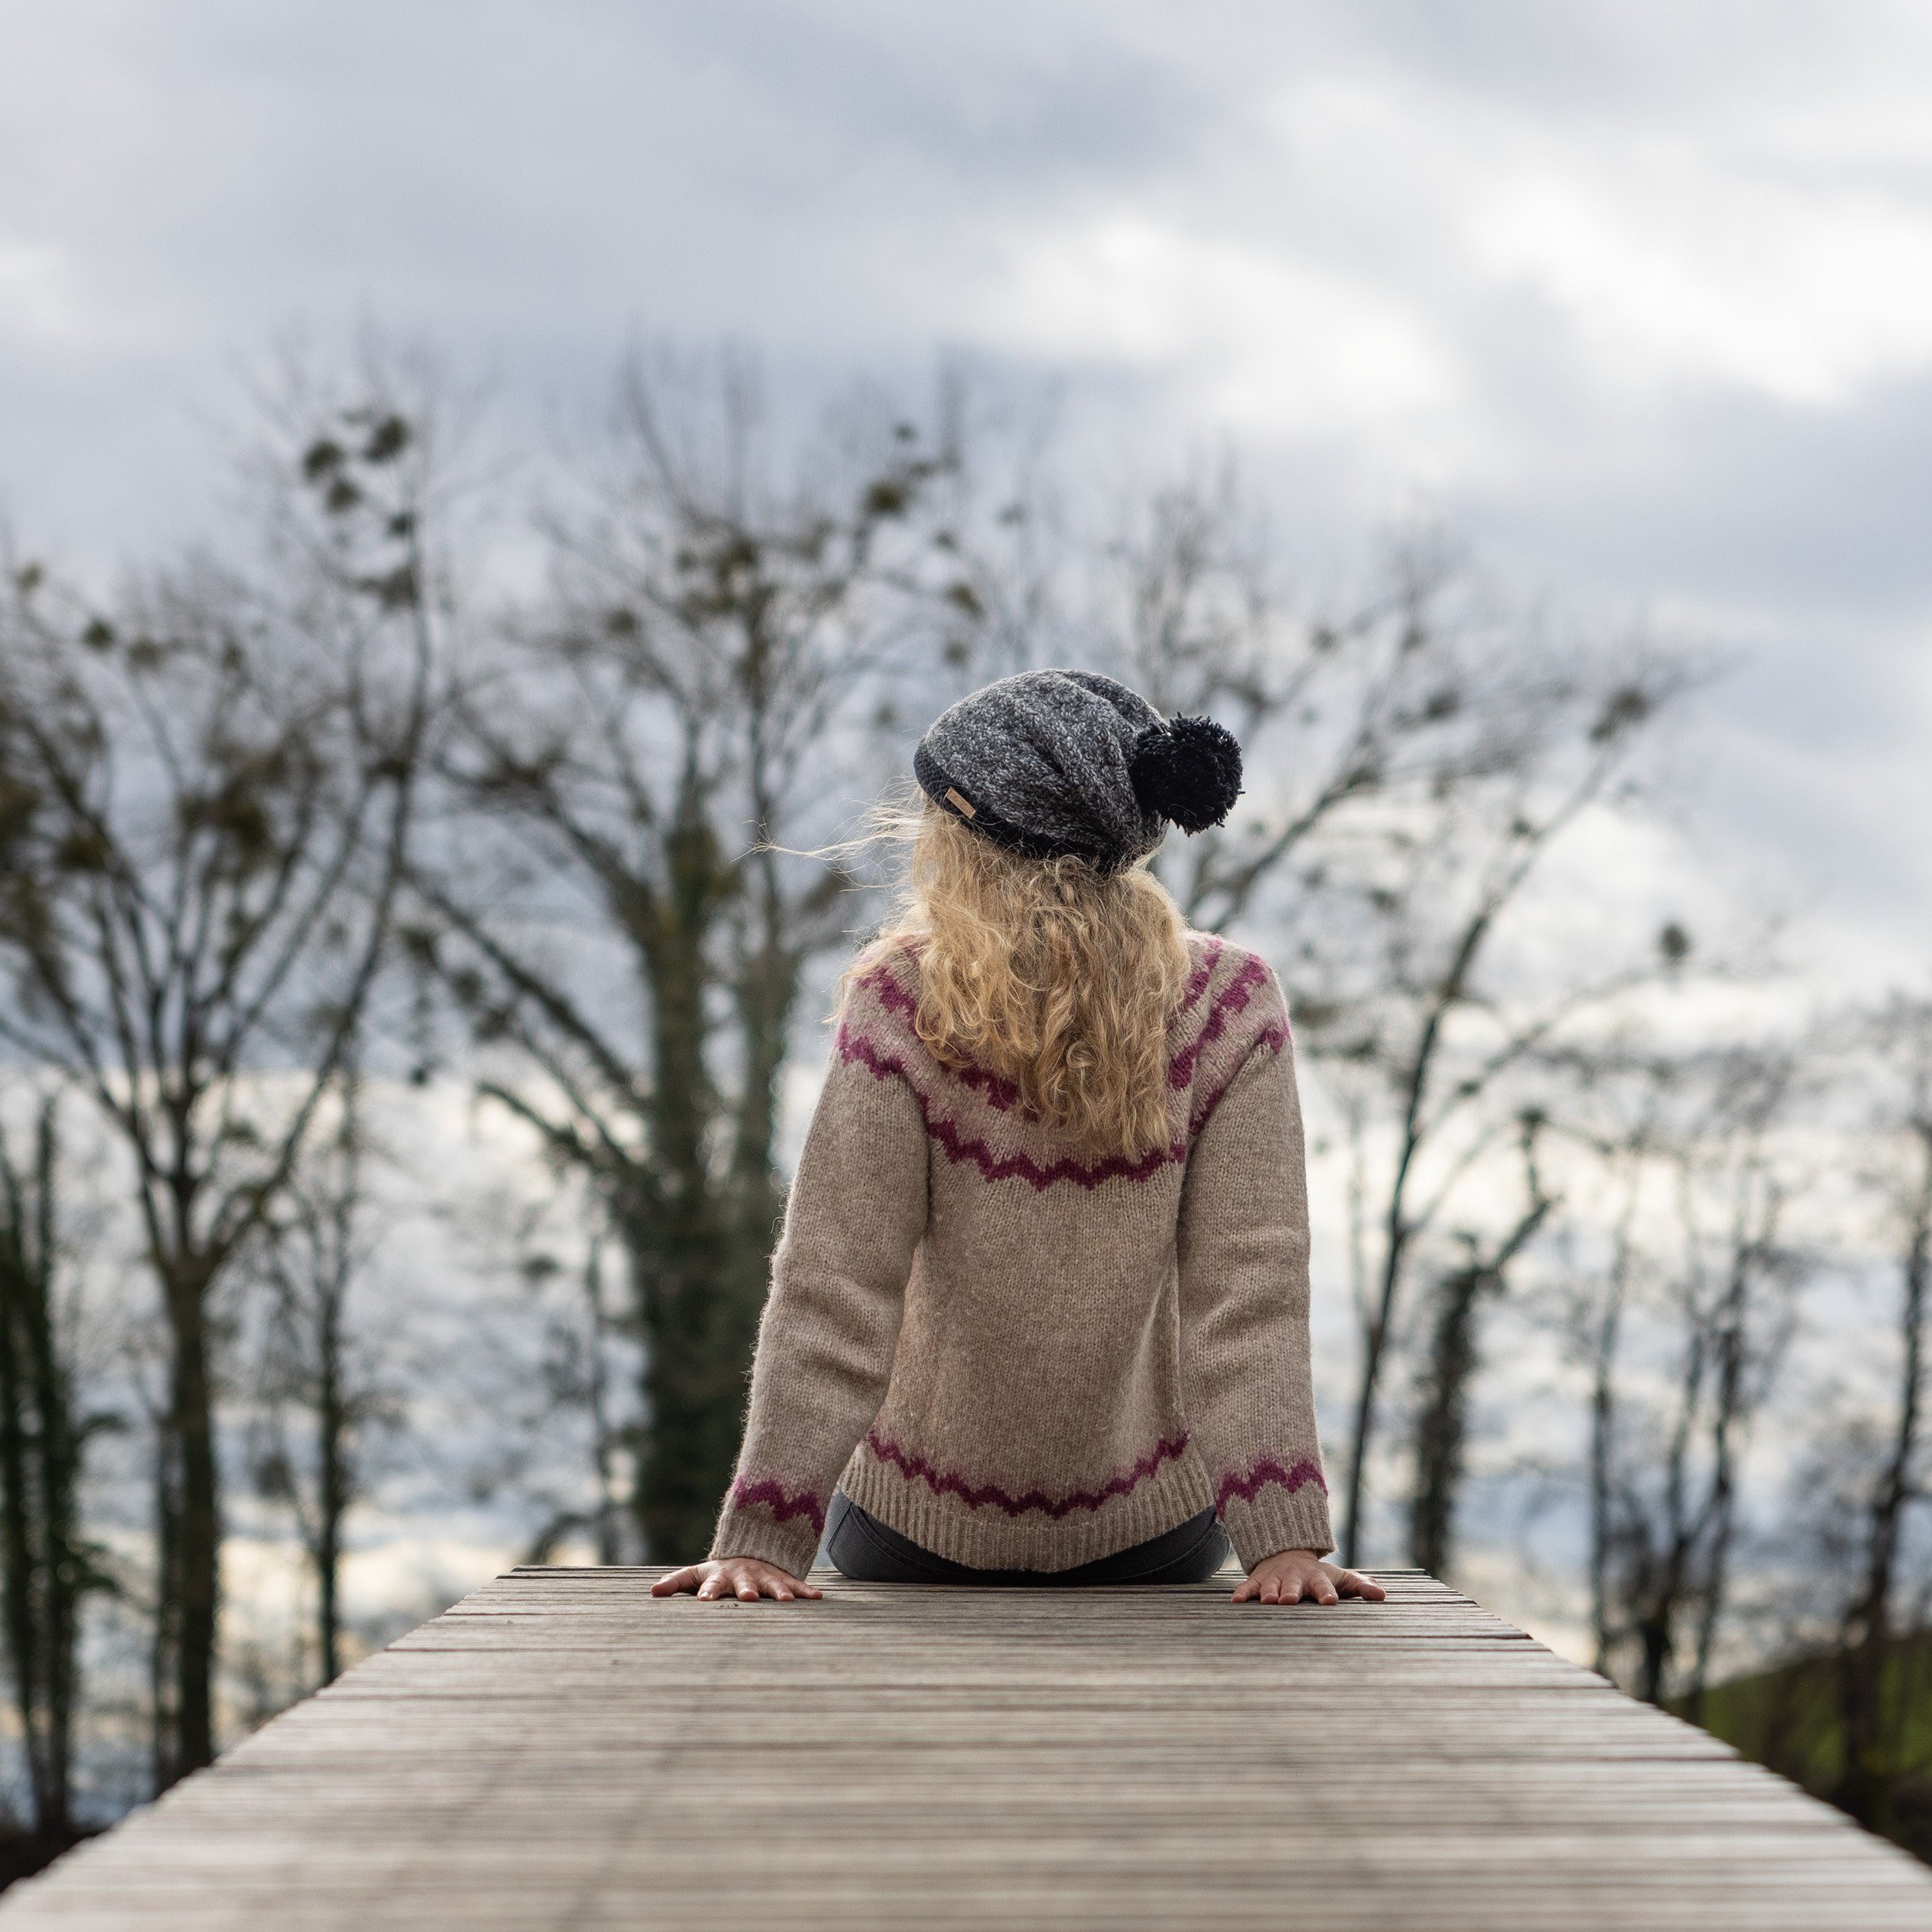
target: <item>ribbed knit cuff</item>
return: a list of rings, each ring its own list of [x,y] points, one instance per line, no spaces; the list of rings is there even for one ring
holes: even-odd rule
[[[820,1539],[820,1528],[801,1514],[780,1524],[758,1509],[728,1507],[722,1514],[709,1553],[711,1560],[731,1557],[751,1558],[771,1563],[796,1579],[803,1580],[811,1567]]]
[[[1321,1556],[1335,1549],[1326,1493],[1315,1482],[1306,1482],[1291,1492],[1271,1485],[1259,1489],[1251,1500],[1237,1495],[1229,1497],[1221,1508],[1222,1519],[1243,1571],[1250,1571],[1264,1558],[1287,1549],[1310,1549]]]

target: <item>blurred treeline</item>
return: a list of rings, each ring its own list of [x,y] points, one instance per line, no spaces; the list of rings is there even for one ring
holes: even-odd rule
[[[1029,416],[952,378],[917,408],[870,390],[808,425],[767,406],[743,363],[629,362],[599,432],[512,464],[433,374],[379,352],[335,380],[289,373],[261,408],[230,529],[105,584],[71,580],[15,533],[0,628],[0,1590],[22,1828],[53,1846],[99,1811],[80,1765],[104,1726],[140,1736],[151,1789],[194,1769],[264,1706],[238,1658],[244,1604],[223,1573],[237,1511],[278,1522],[309,1580],[294,1690],[331,1678],[358,1647],[342,1583],[359,1519],[383,1509],[384,1442],[434,1434],[482,1400],[434,1345],[403,1376],[385,1343],[421,1281],[381,1267],[386,1168],[420,1196],[443,1184],[393,1144],[410,1094],[451,1093],[519,1145],[576,1236],[520,1253],[582,1316],[544,1398],[584,1450],[532,1543],[628,1563],[700,1554],[736,1449],[747,1366],[784,1192],[784,1121],[817,1070],[830,978],[882,905],[879,866],[810,855],[905,773],[917,733],[952,696],[1029,664],[1081,662],[1233,728],[1247,750],[1248,790],[1226,828],[1167,846],[1158,866],[1197,927],[1235,932],[1274,960],[1292,1001],[1314,1134],[1323,1264],[1352,1311],[1348,1379],[1322,1389],[1345,1554],[1465,1574],[1471,1486],[1496,1480],[1558,1533],[1543,1567],[1620,1682],[1696,1715],[1722,1675],[1779,1650],[1812,1658],[1838,1740],[1825,1787],[1858,1817],[1909,1835],[1926,1727],[1895,1692],[1922,1617],[1924,1308],[1932,1213],[1932,1005],[1901,995],[1872,1012],[1794,994],[1763,930],[1670,851],[1668,786],[1723,682],[1690,653],[1628,631],[1590,636],[1496,594],[1438,532],[1398,536],[1347,590],[1296,590],[1260,510],[1221,468],[1145,488],[1089,473]],[[87,1631],[110,1608],[145,1651],[140,1697],[94,1698]],[[133,1444],[139,1534],[106,1535],[101,1458]]]

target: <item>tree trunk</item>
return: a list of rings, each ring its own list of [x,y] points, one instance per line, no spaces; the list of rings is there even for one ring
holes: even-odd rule
[[[1379,1379],[1410,1233],[1403,1219],[1400,1181],[1387,1218],[1385,1253],[1376,1308],[1365,1328],[1363,1359],[1360,1367],[1346,1481],[1342,1556],[1343,1564],[1353,1567],[1360,1559],[1362,1517],[1366,1497],[1366,1470],[1376,1431]]]
[[[332,1282],[325,1289],[319,1318],[317,1404],[318,1487],[314,1560],[318,1588],[316,1632],[319,1682],[332,1682],[341,1671],[339,1588],[343,1521],[349,1505],[351,1486],[346,1444],[347,1416],[342,1384],[342,1338],[339,1299]]]
[[[613,1464],[613,1432],[610,1416],[607,1352],[609,1327],[604,1285],[604,1235],[600,1230],[591,1236],[585,1262],[584,1283],[587,1321],[588,1401],[592,1433],[592,1459],[597,1499],[595,1529],[598,1563],[608,1567],[621,1562],[620,1526]]]
[[[179,1576],[179,1458],[172,1417],[164,1413],[155,1420],[154,1461],[154,1515],[155,1542],[155,1590],[149,1646],[151,1722],[151,1784],[157,1794],[175,1781],[179,1759],[179,1676],[176,1660],[179,1649],[181,1590]]]
[[[32,1260],[17,1243],[18,1229],[8,1227],[5,1252],[0,1257],[0,1563],[4,1565],[5,1628],[15,1696],[36,1822],[46,1800],[40,1736],[43,1691],[39,1668],[43,1648],[38,1611],[40,1580],[31,1515],[38,1487],[30,1466],[26,1366],[19,1345],[24,1301],[34,1291]]]
[[[724,1276],[719,1284],[719,1347],[723,1363],[733,1374],[730,1419],[733,1460],[742,1427],[746,1384],[769,1283],[771,1257],[786,1202],[774,1165],[778,1078],[789,1053],[791,1027],[798,992],[798,959],[784,944],[784,913],[777,901],[775,883],[765,878],[761,944],[740,968],[735,999],[743,1054],[743,1084],[736,1109],[728,1202],[729,1243]]]
[[[1610,1570],[1612,1532],[1613,1478],[1617,1419],[1617,1379],[1621,1321],[1633,1264],[1631,1233],[1638,1198],[1634,1180],[1620,1226],[1609,1281],[1591,1341],[1593,1352],[1589,1461],[1590,1586],[1597,1672],[1610,1676],[1613,1643]]]
[[[1672,1590],[1660,1594],[1638,1619],[1636,1628],[1641,1648],[1638,1695],[1643,1701],[1661,1707],[1665,1702],[1675,1641],[1675,1592]]]
[[[43,1835],[66,1841],[74,1835],[71,1811],[72,1729],[77,1679],[80,1604],[93,1573],[77,1544],[80,1452],[71,1379],[55,1330],[50,1240],[43,1247],[39,1293],[26,1309],[33,1406],[39,1423],[39,1515],[41,1526],[43,1718],[41,1784],[36,1795],[36,1825]],[[43,1168],[43,1185],[51,1179]]]
[[[43,1842],[60,1846],[73,1840],[70,1767],[80,1603],[93,1575],[75,1541],[80,1440],[73,1413],[71,1379],[62,1354],[55,1315],[55,1111],[51,1103],[41,1113],[31,1189],[0,1152],[0,1600],[36,1832]]]
[[[704,796],[695,772],[686,772],[678,819],[666,839],[669,888],[649,943],[655,1077],[648,1111],[657,1182],[655,1216],[648,1223],[628,1213],[624,1225],[645,1339],[645,1437],[636,1505],[647,1562],[685,1563],[703,1555],[736,1455],[748,1353],[723,1286],[730,1236],[712,1167],[709,1132],[716,1103],[705,1051],[709,1021],[705,1000],[712,973],[707,951],[716,911],[732,881],[703,814]]]
[[[1735,1530],[1736,1433],[1743,1420],[1744,1324],[1753,1250],[1740,1245],[1734,1257],[1733,1277],[1720,1313],[1713,1436],[1713,1475],[1706,1509],[1706,1549],[1690,1682],[1683,1713],[1693,1723],[1702,1723],[1718,1629],[1727,1598],[1731,1549]]]
[[[168,1428],[178,1460],[172,1559],[162,1573],[172,1587],[174,1739],[172,1755],[163,1767],[167,1784],[211,1762],[215,1754],[214,1675],[219,1610],[220,1541],[219,1481],[207,1318],[206,1272],[191,1266],[172,1270],[165,1284],[172,1349]]]
[[[1501,1292],[1513,1263],[1539,1230],[1556,1202],[1543,1192],[1536,1158],[1534,1120],[1527,1120],[1522,1142],[1529,1204],[1516,1223],[1488,1257],[1475,1257],[1440,1285],[1423,1386],[1423,1403],[1417,1426],[1411,1526],[1414,1561],[1433,1575],[1444,1575],[1451,1560],[1454,1511],[1465,1471],[1469,1393],[1478,1366],[1477,1333],[1481,1298]]]
[[[638,1514],[647,1561],[676,1563],[697,1560],[708,1547],[716,1516],[735,1458],[743,1398],[740,1375],[721,1364],[717,1316],[723,1242],[708,1195],[672,1201],[669,1214],[633,1247],[634,1281],[645,1313],[644,1395],[647,1414],[638,1499]]]
[[[1494,1279],[1487,1267],[1473,1264],[1452,1274],[1440,1286],[1430,1340],[1421,1409],[1416,1427],[1414,1445],[1415,1472],[1410,1512],[1412,1562],[1434,1576],[1445,1576],[1451,1562],[1454,1509],[1464,1472],[1467,1439],[1468,1396],[1476,1363],[1475,1334],[1478,1298]]]

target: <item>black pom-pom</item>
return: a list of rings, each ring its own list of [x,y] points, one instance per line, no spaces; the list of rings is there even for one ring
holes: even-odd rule
[[[1145,726],[1138,736],[1128,761],[1128,775],[1136,797],[1144,808],[1167,819],[1190,835],[1223,822],[1242,789],[1242,757],[1237,740],[1223,726],[1206,716],[1178,716]]]

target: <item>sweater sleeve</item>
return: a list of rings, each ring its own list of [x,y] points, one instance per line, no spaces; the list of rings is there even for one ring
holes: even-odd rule
[[[770,1284],[758,1332],[746,1427],[733,1481],[720,1511],[709,1556],[758,1557],[801,1577],[813,1560],[834,1484],[883,1400],[896,1345],[908,1275],[928,1217],[928,1155],[923,1115],[908,1082],[849,1047],[842,1027],[799,1156],[771,1266]]]
[[[1217,1509],[1244,1570],[1284,1549],[1309,1549],[1321,1555],[1334,1548],[1314,1403],[1309,1329],[1309,1237],[1304,1140],[1286,1007],[1279,1026],[1257,1039],[1202,1127],[1188,1157],[1177,1240],[1181,1296],[1183,1398],[1191,1430],[1206,1460]]]

